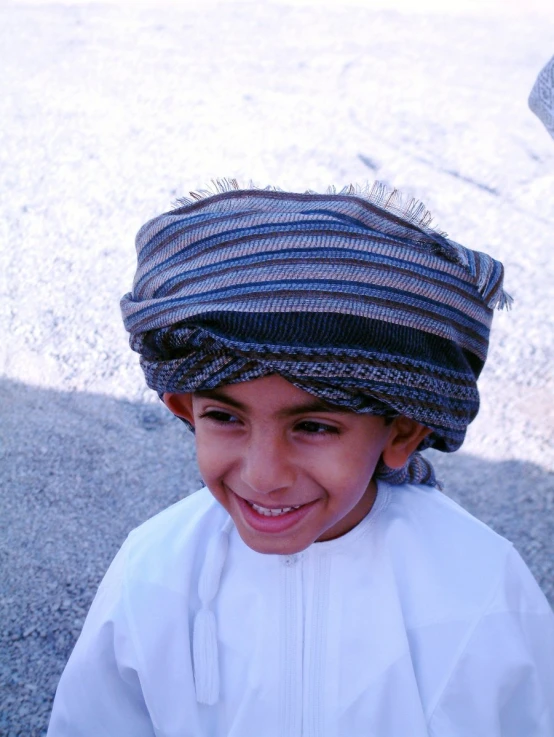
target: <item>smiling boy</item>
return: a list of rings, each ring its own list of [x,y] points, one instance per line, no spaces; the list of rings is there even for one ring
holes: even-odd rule
[[[206,486],[230,515],[243,541],[258,553],[287,554],[298,553],[313,543],[339,538],[357,525],[370,511],[376,496],[375,469],[380,459],[390,467],[402,467],[430,430],[405,417],[397,418],[387,426],[382,417],[343,410],[316,399],[277,375],[193,394],[164,393],[164,401],[175,414],[185,419],[195,428],[198,462]]]
[[[429,227],[429,215],[413,203],[405,208],[380,185],[367,194],[352,189],[320,195],[241,189],[226,181],[213,196],[198,196],[143,226],[137,237],[138,265],[132,291],[121,300],[124,320],[149,385],[194,432],[199,465],[206,487],[158,515],[131,533],[105,576],[58,687],[48,737],[363,737],[552,737],[554,733],[554,616],[536,583],[512,545],[458,507],[438,490],[432,467],[420,452],[430,447],[449,452],[457,449],[478,409],[477,379],[486,358],[493,307],[507,304],[501,264],[484,254],[464,248]]]

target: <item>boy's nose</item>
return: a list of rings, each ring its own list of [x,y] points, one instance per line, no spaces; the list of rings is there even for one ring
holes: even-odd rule
[[[259,494],[266,494],[290,487],[294,482],[294,470],[285,446],[285,443],[269,434],[261,434],[256,437],[251,438],[243,457],[241,473],[242,480],[250,489]]]

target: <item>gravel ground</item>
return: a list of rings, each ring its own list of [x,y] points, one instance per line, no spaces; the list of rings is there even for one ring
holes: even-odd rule
[[[134,233],[146,219],[168,208],[174,198],[223,175],[301,189],[380,179],[426,201],[440,227],[457,241],[500,257],[507,269],[506,287],[516,299],[513,311],[496,315],[489,361],[482,378],[483,407],[462,451],[448,458],[433,454],[449,495],[514,542],[554,603],[554,426],[553,325],[554,143],[527,108],[526,99],[538,72],[553,53],[553,21],[536,12],[498,10],[494,3],[452,8],[446,16],[431,9],[411,15],[405,4],[259,2],[178,4],[156,9],[147,4],[3,4],[0,10],[0,62],[3,70],[0,100],[0,184],[2,192],[0,282],[3,341],[0,347],[1,464],[0,575],[0,735],[43,736],[56,683],[104,570],[130,528],[200,485],[190,437],[146,388],[120,322],[118,300],[132,283]]]

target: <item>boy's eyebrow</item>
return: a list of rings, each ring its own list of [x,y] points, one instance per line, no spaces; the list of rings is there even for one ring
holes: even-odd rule
[[[246,405],[226,395],[223,391],[216,389],[210,390],[201,390],[194,392],[195,395],[201,397],[210,399],[214,399],[226,403],[235,408],[243,411],[247,409]]]
[[[324,400],[313,399],[306,402],[283,409],[278,414],[281,416],[287,417],[314,412],[337,413],[349,413],[348,409],[333,405],[327,404]],[[214,389],[212,390],[204,390],[196,391],[195,394],[200,397],[211,398],[222,402],[242,411],[247,411],[248,407],[239,401],[229,396],[223,390]]]

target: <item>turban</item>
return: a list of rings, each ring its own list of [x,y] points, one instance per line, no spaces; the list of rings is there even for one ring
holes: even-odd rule
[[[157,392],[192,392],[275,374],[335,406],[388,417],[406,415],[432,430],[418,450],[430,447],[449,452],[459,448],[480,404],[476,382],[486,359],[493,308],[509,305],[511,299],[503,290],[503,266],[490,256],[461,246],[429,226],[430,214],[416,200],[404,206],[398,194],[377,183],[370,192],[350,187],[338,193],[292,193],[268,189],[239,189],[234,179],[216,183],[217,193],[197,193],[173,210],[145,223],[135,239],[138,263],[132,290],[120,303],[132,350],[137,350],[148,385]],[[380,470],[393,484],[407,481],[435,484],[431,466],[417,453],[400,472]]]

